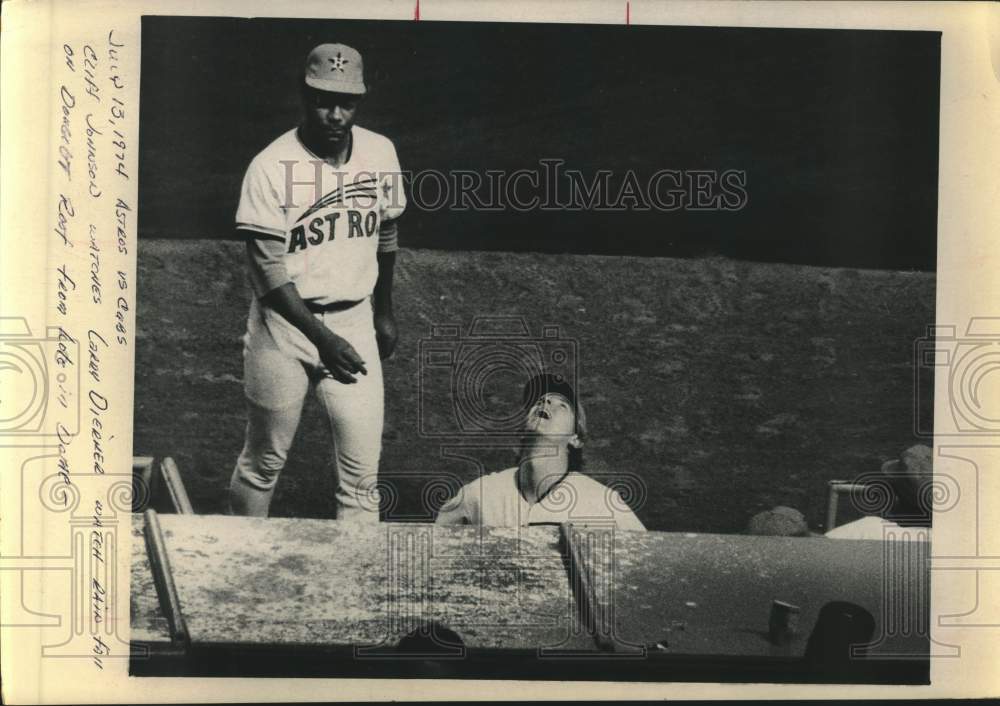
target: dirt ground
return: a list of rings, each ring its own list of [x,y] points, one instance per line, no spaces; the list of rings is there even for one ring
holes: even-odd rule
[[[542,348],[560,347],[578,360],[573,373],[590,421],[585,470],[606,482],[619,479],[640,519],[652,530],[739,533],[754,513],[781,503],[801,509],[813,529],[823,530],[826,482],[870,471],[914,442],[915,414],[929,427],[930,387],[914,390],[912,346],[934,319],[934,274],[761,264],[718,258],[687,259],[403,250],[398,258],[395,303],[402,341],[385,368],[387,412],[381,475],[397,492],[387,494],[386,519],[428,519],[456,484],[513,464],[510,443],[486,444],[471,437],[428,435],[456,426],[448,384],[450,369],[420,367],[420,346],[439,345],[431,326],[457,323],[466,334],[475,317],[521,317],[537,342],[545,326],[558,326],[558,339],[543,339]],[[134,454],[174,456],[197,512],[223,512],[229,475],[242,444],[244,423],[241,345],[250,294],[244,279],[241,245],[232,242],[140,240]],[[317,404],[311,398],[272,507],[274,516],[334,517],[329,438]],[[505,409],[516,374],[502,369],[485,383],[482,405]]]

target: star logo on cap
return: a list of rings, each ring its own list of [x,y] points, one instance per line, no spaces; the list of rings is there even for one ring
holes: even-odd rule
[[[350,62],[348,60],[343,58],[341,53],[339,51],[335,57],[328,60],[333,64],[332,69],[337,70],[344,72],[344,66]]]

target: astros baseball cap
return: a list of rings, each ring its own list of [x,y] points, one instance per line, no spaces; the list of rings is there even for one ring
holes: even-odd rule
[[[367,93],[363,77],[363,64],[361,54],[356,50],[346,45],[337,43],[330,43],[317,46],[308,55],[305,68],[305,83],[315,89],[340,93],[360,95]]]
[[[573,387],[563,376],[550,373],[541,373],[529,379],[524,388],[524,404],[529,406],[546,394],[558,394],[566,398],[575,409],[576,425],[576,433],[581,437],[585,437],[587,433],[587,427],[586,416],[582,404],[577,398]]]

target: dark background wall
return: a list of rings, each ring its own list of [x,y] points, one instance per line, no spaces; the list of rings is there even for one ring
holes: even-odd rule
[[[923,32],[812,30],[144,17],[142,43],[140,162],[140,236],[163,238],[229,238],[242,172],[254,154],[300,119],[297,85],[305,55],[317,43],[340,40],[363,51],[372,88],[357,122],[394,139],[404,170],[533,169],[542,158],[557,158],[584,172],[633,170],[643,178],[660,169],[745,169],[749,203],[739,212],[470,212],[409,210],[403,222],[403,244],[414,247],[677,256],[720,255],[742,259],[867,268],[933,270],[935,266],[940,34]]]

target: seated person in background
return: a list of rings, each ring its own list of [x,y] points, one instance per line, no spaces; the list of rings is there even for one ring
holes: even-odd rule
[[[445,525],[466,524],[509,527],[570,522],[598,527],[614,527],[624,530],[645,530],[644,526],[616,491],[582,474],[582,446],[586,431],[586,420],[582,406],[568,383],[550,374],[543,374],[531,379],[524,388],[525,403],[529,405],[519,450],[517,466],[486,475],[465,485],[441,509],[436,522]]]
[[[881,466],[881,481],[892,493],[892,500],[881,516],[868,516],[832,529],[826,533],[825,537],[840,539],[884,539],[886,530],[892,531],[888,536],[901,539],[930,539],[932,515],[931,500],[932,466],[933,450],[925,445],[915,445],[902,452],[899,459],[892,459]],[[910,532],[902,531],[909,528]]]

